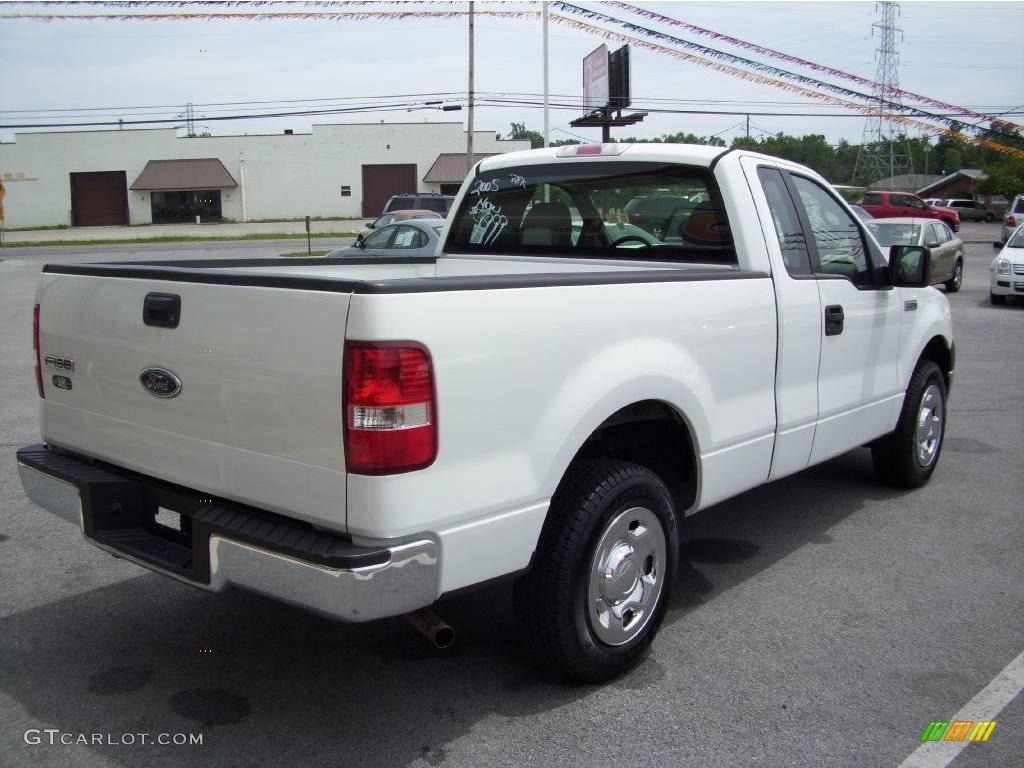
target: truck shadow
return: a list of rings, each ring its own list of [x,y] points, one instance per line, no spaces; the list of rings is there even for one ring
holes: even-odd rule
[[[564,685],[547,677],[519,647],[511,606],[512,587],[506,583],[445,601],[441,613],[458,631],[454,648],[436,652],[400,618],[367,625],[343,625],[240,591],[215,597],[154,575],[143,575],[1,618],[0,689],[23,707],[26,728],[55,728],[66,734],[203,734],[202,747],[94,744],[87,748],[111,763],[167,766],[252,764],[439,765],[447,758],[446,746],[484,725],[480,721],[536,715],[602,695],[602,687]],[[713,607],[715,599],[803,546],[828,548],[831,528],[872,501],[898,495],[874,482],[866,451],[855,451],[819,467],[750,492],[684,521],[681,575],[661,636],[685,625],[688,611]],[[664,673],[657,643],[650,658],[615,685],[628,690],[655,686]],[[22,755],[25,763],[58,757],[61,746],[25,746],[20,730],[5,752]],[[473,763],[506,762],[500,742],[487,755],[488,739],[476,740]],[[566,745],[566,759],[586,758],[582,746]]]

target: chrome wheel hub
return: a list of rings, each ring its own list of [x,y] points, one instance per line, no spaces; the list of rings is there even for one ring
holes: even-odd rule
[[[917,462],[923,468],[928,468],[933,464],[937,457],[942,440],[944,411],[940,389],[936,384],[931,384],[926,389],[922,397],[918,415],[915,436]]]
[[[596,637],[607,645],[623,645],[638,636],[652,617],[664,584],[666,569],[666,537],[659,519],[650,509],[635,507],[623,511],[612,518],[601,533],[592,560],[587,591],[587,619]]]

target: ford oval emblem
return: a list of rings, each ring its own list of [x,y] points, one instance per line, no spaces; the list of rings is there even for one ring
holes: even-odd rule
[[[152,367],[142,371],[139,378],[142,385],[149,393],[156,397],[166,399],[175,397],[181,392],[182,384],[180,380],[172,371],[162,368]]]

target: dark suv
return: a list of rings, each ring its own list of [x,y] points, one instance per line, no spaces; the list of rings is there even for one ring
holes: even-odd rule
[[[403,193],[390,197],[381,213],[387,213],[398,210],[406,210],[415,209],[435,211],[441,215],[446,216],[454,200],[454,196],[444,195],[437,193]]]

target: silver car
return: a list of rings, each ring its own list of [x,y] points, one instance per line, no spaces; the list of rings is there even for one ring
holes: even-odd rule
[[[963,243],[944,222],[933,219],[923,219],[908,217],[892,218],[877,219],[864,223],[880,244],[887,249],[894,245],[905,245],[922,246],[929,249],[931,256],[931,284],[943,284],[949,294],[960,291],[963,275],[964,247]]]
[[[367,236],[359,235],[353,245],[335,250],[327,254],[327,258],[357,258],[433,256],[438,243],[440,234],[446,223],[443,219],[412,219],[378,228]]]
[[[957,211],[962,221],[978,221],[993,222],[997,216],[995,212],[983,203],[970,199],[948,199],[944,203],[945,207],[951,208]]]

